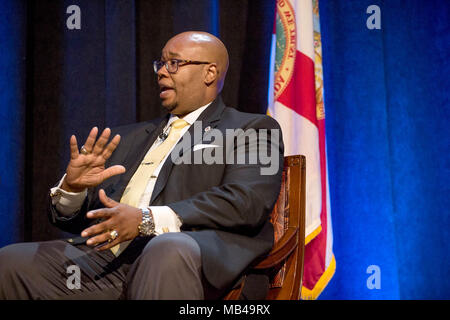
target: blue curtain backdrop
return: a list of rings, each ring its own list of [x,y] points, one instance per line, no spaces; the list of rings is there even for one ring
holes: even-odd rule
[[[324,77],[329,174],[334,237],[334,250],[337,262],[336,274],[320,298],[327,299],[408,299],[450,298],[450,260],[449,173],[450,17],[450,2],[442,0],[420,1],[320,0],[320,11],[323,51]],[[367,7],[374,4],[381,8],[381,30],[370,30],[366,27]],[[372,264],[380,267],[381,289],[367,288],[367,268]]]
[[[24,184],[25,134],[25,121],[26,113],[25,109],[26,91],[26,65],[25,61],[26,51],[26,7],[23,2],[13,1],[0,1],[0,128],[1,132],[0,139],[0,246],[23,240],[24,234],[24,206],[22,200],[24,196]]]
[[[449,222],[449,140],[448,117],[449,112],[450,4],[445,0],[320,0],[329,174],[335,253],[337,264],[336,273],[320,299],[399,299],[450,298]],[[265,112],[271,34],[275,1],[179,0],[154,1],[94,0],[53,1],[49,0],[30,1],[0,0],[0,7],[0,185],[0,247],[14,242],[47,240],[63,236],[46,222],[47,189],[61,177],[68,159],[68,138],[73,132],[83,140],[92,126],[112,126],[153,118],[161,113],[151,65],[167,39],[175,33],[190,29],[205,30],[220,36],[229,49],[231,62],[223,97],[228,104],[249,112]],[[66,30],[66,8],[73,4],[79,5],[82,13],[81,30]],[[377,4],[381,10],[381,30],[368,30],[366,8]],[[380,267],[381,289],[368,289],[368,266]]]

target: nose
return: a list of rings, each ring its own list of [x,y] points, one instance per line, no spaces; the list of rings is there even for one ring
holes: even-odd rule
[[[158,80],[164,77],[168,77],[169,75],[166,67],[165,66],[164,64],[157,72],[157,74]]]

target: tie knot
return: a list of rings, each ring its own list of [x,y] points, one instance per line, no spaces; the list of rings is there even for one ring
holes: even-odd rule
[[[181,129],[188,125],[188,124],[185,120],[181,119],[178,119],[174,121],[171,125],[173,128],[177,129]]]

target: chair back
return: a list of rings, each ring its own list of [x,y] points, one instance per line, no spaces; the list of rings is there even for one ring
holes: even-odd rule
[[[280,193],[271,215],[271,221],[274,226],[274,246],[267,256],[263,257],[251,268],[258,273],[264,273],[268,275],[270,280],[270,285],[266,299],[271,300],[299,300],[301,297],[301,291],[303,275],[305,240],[305,205],[306,161],[305,156],[301,155],[285,156],[281,188]],[[238,299],[245,284],[245,279],[240,284],[228,293],[225,299],[228,300]]]
[[[274,226],[274,233],[275,241],[274,246],[268,256],[254,267],[256,269],[263,269],[268,271],[271,281],[267,299],[286,300],[300,300],[303,275],[305,236],[305,183],[306,161],[304,156],[300,155],[291,156],[285,157],[282,184],[279,197],[272,212],[271,219]]]

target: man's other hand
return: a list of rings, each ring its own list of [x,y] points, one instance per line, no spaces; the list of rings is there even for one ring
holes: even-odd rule
[[[70,143],[71,159],[66,170],[66,176],[61,186],[61,188],[69,192],[80,192],[87,188],[97,186],[105,180],[115,175],[121,174],[125,172],[125,168],[119,164],[105,169],[105,163],[117,147],[120,141],[120,135],[116,135],[109,143],[107,143],[112,131],[108,128],[104,130],[96,142],[98,131],[98,127],[93,127],[84,145],[85,152],[79,152],[76,138],[73,134],[70,139]]]
[[[81,234],[81,236],[91,238],[87,241],[87,245],[94,246],[102,243],[106,243],[98,250],[106,250],[124,241],[133,239],[139,234],[138,230],[138,226],[142,221],[142,213],[141,209],[117,202],[107,196],[102,188],[99,192],[99,198],[106,208],[89,211],[86,216],[91,219],[103,219],[103,221],[84,230]],[[118,234],[117,238],[111,241],[111,233],[114,229]]]

